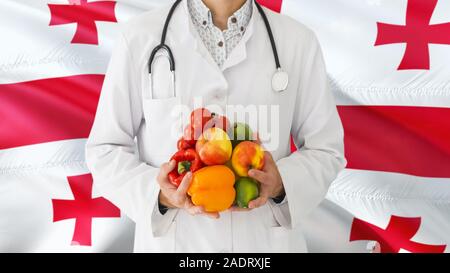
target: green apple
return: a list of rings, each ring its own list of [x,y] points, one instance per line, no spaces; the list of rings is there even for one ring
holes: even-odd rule
[[[243,208],[248,208],[248,203],[253,200],[259,197],[259,191],[258,182],[255,180],[251,178],[247,177],[242,177],[237,180],[235,184],[236,194],[236,203],[238,207]]]
[[[233,133],[232,142],[233,148],[243,141],[251,141],[253,136],[253,133],[249,125],[240,122],[236,122],[233,126]]]

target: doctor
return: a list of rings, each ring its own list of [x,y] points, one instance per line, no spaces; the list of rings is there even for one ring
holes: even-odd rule
[[[343,153],[343,129],[327,81],[327,77],[319,44],[312,31],[290,18],[261,7],[251,0],[182,0],[177,7],[173,4],[142,14],[124,26],[111,59],[103,86],[95,120],[86,148],[86,158],[97,188],[136,223],[135,252],[306,252],[307,248],[302,232],[302,221],[323,200],[331,182],[346,163]],[[267,153],[265,167],[262,171],[254,171],[251,175],[261,182],[261,197],[251,203],[251,209],[245,211],[231,210],[217,214],[205,213],[202,208],[193,206],[185,192],[191,180],[188,174],[179,189],[171,188],[166,176],[175,165],[167,161],[176,149],[176,138],[170,137],[171,126],[180,118],[169,113],[177,104],[192,105],[194,99],[199,97],[207,104],[220,105],[224,110],[227,105],[279,105],[278,129],[279,145]],[[173,63],[169,62],[167,52],[157,52],[150,62],[151,52],[162,42],[168,46],[173,57]],[[290,135],[294,136],[294,141],[299,150],[290,154]],[[162,30],[167,21],[167,34]]]

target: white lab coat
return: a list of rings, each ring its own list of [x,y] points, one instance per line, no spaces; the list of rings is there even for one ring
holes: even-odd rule
[[[306,252],[307,248],[302,233],[302,222],[306,215],[322,201],[331,182],[346,163],[343,154],[343,130],[332,95],[328,89],[327,78],[320,47],[312,31],[292,19],[265,9],[274,34],[282,68],[290,74],[289,88],[280,94],[272,91],[271,80],[275,66],[269,39],[262,18],[255,7],[248,27],[242,39],[221,68],[217,66],[199,37],[190,20],[185,0],[176,10],[170,24],[166,43],[171,47],[176,61],[176,97],[171,97],[167,91],[168,61],[159,57],[153,66],[155,73],[153,98],[149,90],[148,61],[151,50],[159,43],[163,25],[169,6],[144,13],[125,25],[120,35],[107,71],[93,127],[86,146],[86,160],[95,180],[95,185],[105,197],[115,204],[136,223],[135,252]],[[171,127],[180,117],[167,114],[178,103],[191,105],[193,98],[202,96],[205,104],[266,105],[279,105],[280,116],[279,127],[280,145],[272,153],[281,174],[286,193],[285,201],[277,205],[271,200],[264,206],[249,212],[223,212],[218,220],[200,216],[192,216],[182,210],[172,209],[162,216],[159,212],[157,202],[159,188],[156,179],[161,164],[167,161],[176,149],[176,138],[170,136]],[[300,151],[290,154],[290,137],[291,133]]]

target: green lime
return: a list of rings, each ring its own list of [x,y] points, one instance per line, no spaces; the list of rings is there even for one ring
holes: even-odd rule
[[[248,208],[248,203],[253,200],[257,198],[258,198],[259,194],[258,182],[255,180],[251,178],[247,177],[242,177],[237,180],[235,184],[236,194],[236,204],[241,208]]]

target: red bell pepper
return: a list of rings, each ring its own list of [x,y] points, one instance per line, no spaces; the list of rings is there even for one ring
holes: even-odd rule
[[[175,169],[170,172],[168,176],[170,182],[178,187],[183,179],[187,172],[194,172],[198,170],[202,167],[202,162],[199,156],[194,149],[187,149],[185,150],[181,150],[175,153],[170,159],[176,161],[176,165]]]

